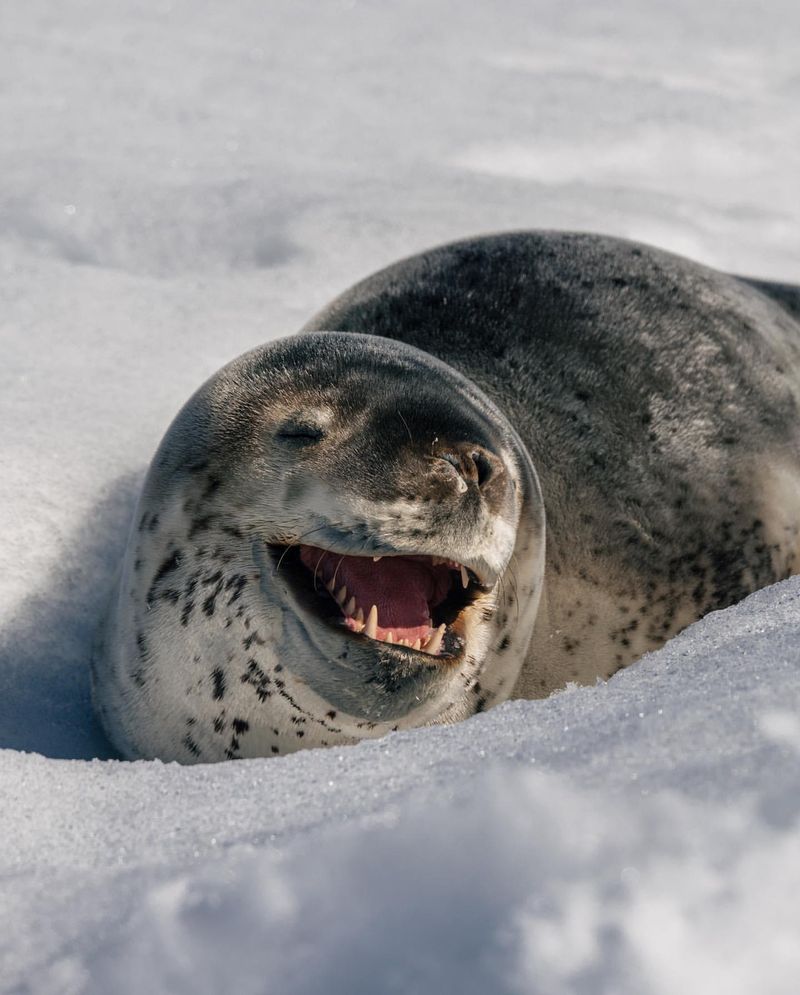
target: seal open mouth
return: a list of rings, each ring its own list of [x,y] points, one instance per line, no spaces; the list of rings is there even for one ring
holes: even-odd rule
[[[351,633],[441,658],[458,656],[465,645],[461,614],[475,599],[481,588],[478,578],[466,567],[458,562],[426,555],[351,556],[308,545],[301,545],[288,550],[284,546],[280,558],[295,591],[302,596],[305,605],[324,620],[347,628]]]

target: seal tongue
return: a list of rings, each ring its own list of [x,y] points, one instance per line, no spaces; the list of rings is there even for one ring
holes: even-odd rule
[[[375,563],[372,557],[343,556],[308,546],[301,546],[300,557],[305,566],[328,588],[335,597],[345,588],[340,605],[346,615],[355,615],[360,607],[366,617],[373,605],[377,607],[377,624],[379,630],[391,631],[396,639],[414,640],[427,637],[431,626],[431,610],[446,598],[451,586],[450,569],[445,565],[434,565],[429,556],[385,556]],[[344,611],[353,598],[356,604],[350,612]]]

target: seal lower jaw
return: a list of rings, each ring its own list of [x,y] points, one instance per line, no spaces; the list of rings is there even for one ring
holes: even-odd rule
[[[405,659],[416,658],[422,663],[457,663],[466,654],[468,615],[488,590],[470,569],[456,561],[424,554],[392,554],[384,556],[355,556],[307,545],[284,546],[270,545],[270,550],[276,569],[288,583],[300,610],[313,617],[316,622],[329,625],[359,641],[393,645]]]

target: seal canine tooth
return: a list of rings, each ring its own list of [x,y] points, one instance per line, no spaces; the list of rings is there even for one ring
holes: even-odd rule
[[[340,606],[344,606],[347,596],[347,589],[345,585],[343,585],[336,594],[335,597]]]
[[[344,614],[349,617],[353,615],[356,607],[356,600],[354,596],[352,596],[347,603],[343,608]]]
[[[359,606],[355,614],[355,618],[357,622],[361,623],[363,629],[364,618],[363,609]]]
[[[411,647],[415,650],[420,650],[421,648],[421,639],[417,638]]]
[[[384,556],[380,555],[378,556],[373,556],[372,559],[375,563],[379,562],[383,557]]]
[[[426,652],[432,655],[437,655],[441,647],[444,634],[446,630],[446,626],[443,622],[434,633],[425,648]]]
[[[462,564],[460,567],[461,580],[463,588],[466,589],[469,585],[469,579],[467,571],[465,567]]]
[[[330,593],[335,596],[334,584],[331,578],[325,584],[325,586]]]
[[[378,617],[377,606],[373,604],[369,611],[365,625],[365,634],[372,639],[377,639],[377,627]]]

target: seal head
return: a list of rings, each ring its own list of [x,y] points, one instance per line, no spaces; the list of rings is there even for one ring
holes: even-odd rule
[[[289,752],[300,747],[348,742],[400,728],[459,720],[508,696],[519,674],[532,633],[544,567],[544,511],[538,481],[526,449],[502,413],[473,383],[439,360],[403,343],[360,334],[315,333],[281,340],[251,352],[220,371],[195,394],[170,427],[147,476],[119,584],[96,650],[93,670],[95,702],[112,740],[124,755],[198,761]]]

